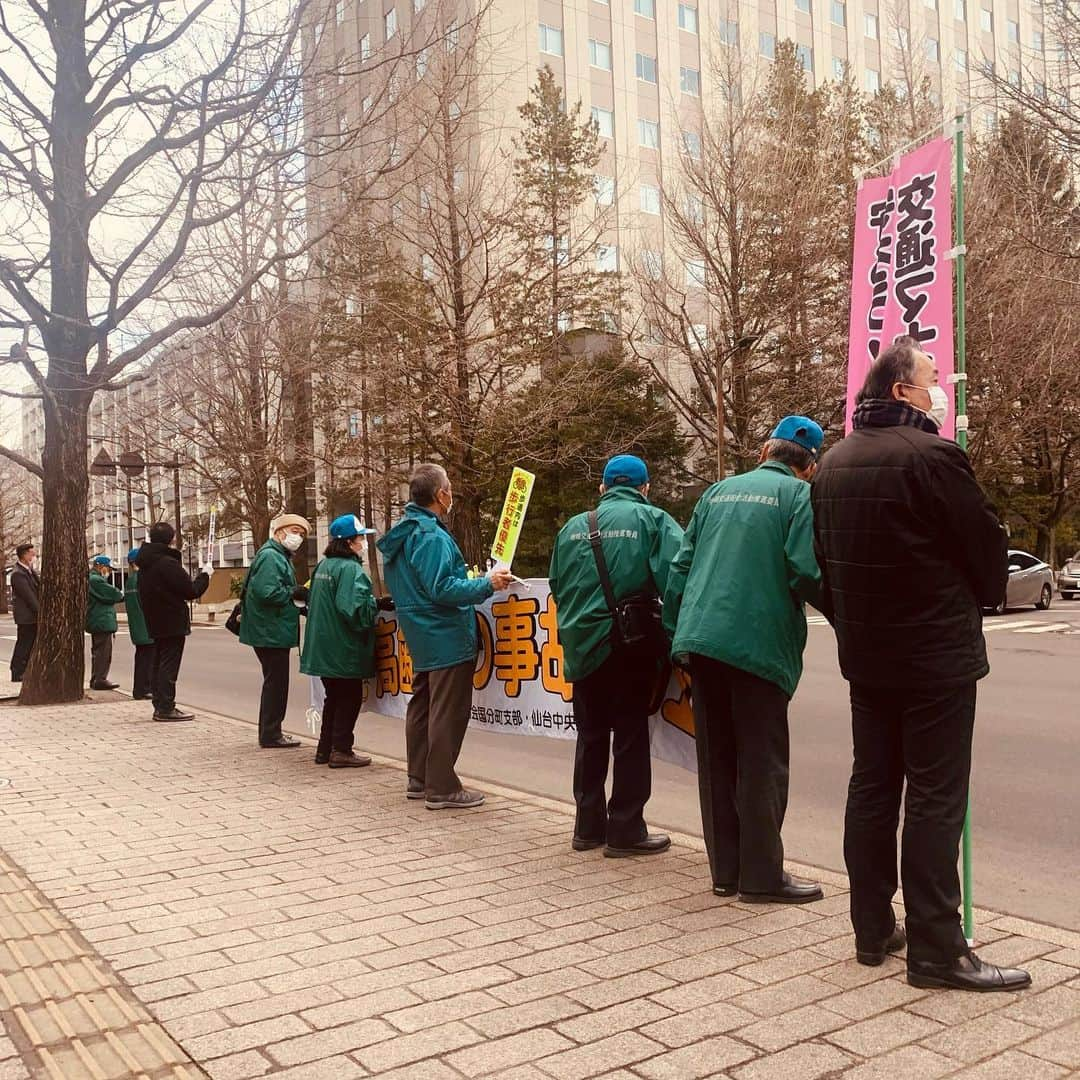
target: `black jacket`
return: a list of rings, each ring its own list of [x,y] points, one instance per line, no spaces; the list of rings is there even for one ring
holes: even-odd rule
[[[816,549],[823,576],[824,612],[836,630],[841,670],[848,681],[874,687],[956,686],[982,678],[989,672],[980,608],[996,605],[1004,595],[1008,577],[1006,532],[978,484],[965,453],[954,442],[914,427],[863,427],[849,435],[826,454],[812,486]]]
[[[190,634],[190,616],[188,603],[201,597],[209,585],[209,575],[200,572],[193,580],[182,567],[180,550],[158,543],[144,543],[135,561],[139,569],[138,582],[138,594],[150,636],[154,639],[183,636]]]
[[[40,580],[36,572],[17,562],[11,573],[12,608],[15,626],[36,624],[38,620]]]

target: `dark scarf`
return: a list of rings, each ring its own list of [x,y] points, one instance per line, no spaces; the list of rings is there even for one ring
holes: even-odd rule
[[[853,415],[853,428],[908,426],[918,428],[930,434],[940,434],[937,425],[923,412],[904,402],[893,399],[867,399],[858,404]]]

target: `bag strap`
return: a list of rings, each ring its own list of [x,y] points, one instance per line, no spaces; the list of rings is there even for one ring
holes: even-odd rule
[[[616,602],[608,569],[603,552],[598,517],[598,511],[594,509],[588,513],[588,524],[589,528],[588,539],[595,561],[601,585],[609,612],[614,615],[616,608]]]

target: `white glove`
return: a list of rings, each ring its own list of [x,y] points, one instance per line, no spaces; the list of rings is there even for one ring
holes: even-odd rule
[[[214,567],[212,562],[206,560],[200,568],[200,572],[210,576],[214,573]]]

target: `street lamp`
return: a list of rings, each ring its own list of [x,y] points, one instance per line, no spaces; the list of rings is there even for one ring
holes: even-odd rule
[[[133,508],[132,503],[131,479],[142,474],[145,469],[153,467],[168,469],[173,471],[175,527],[176,533],[175,542],[178,548],[181,543],[181,492],[179,475],[180,463],[177,458],[170,462],[160,462],[146,461],[137,452],[125,451],[114,461],[103,446],[91,463],[90,472],[95,475],[106,476],[115,476],[118,469],[125,474],[126,482],[129,546],[134,548]]]

